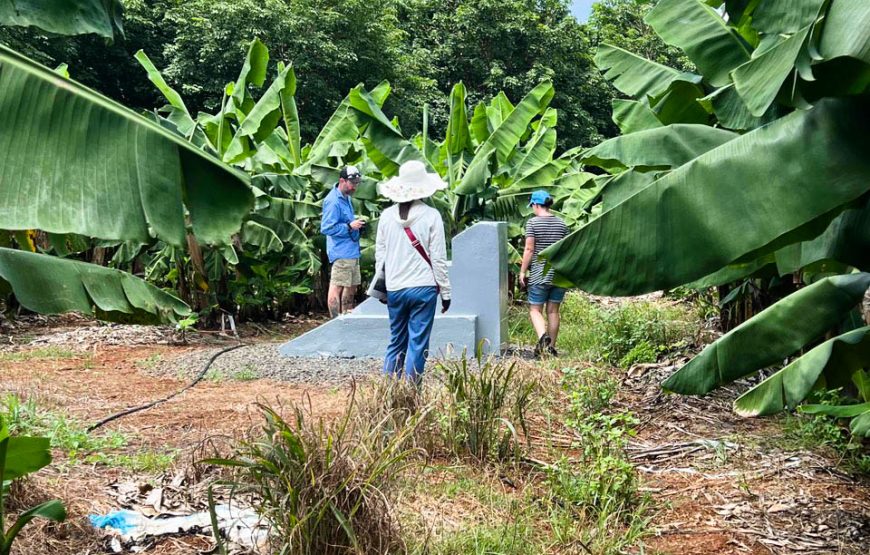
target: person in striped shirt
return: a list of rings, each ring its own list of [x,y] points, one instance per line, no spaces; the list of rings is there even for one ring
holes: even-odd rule
[[[535,215],[526,223],[526,239],[519,279],[522,286],[528,288],[528,298],[531,322],[539,338],[535,350],[536,357],[546,353],[554,356],[558,355],[555,347],[560,325],[560,307],[565,295],[565,289],[553,285],[553,270],[545,271],[545,262],[538,259],[539,254],[548,247],[562,239],[569,233],[563,220],[549,212],[554,200],[547,191],[540,190],[533,193],[529,204],[532,208]],[[546,305],[546,319],[543,313]]]

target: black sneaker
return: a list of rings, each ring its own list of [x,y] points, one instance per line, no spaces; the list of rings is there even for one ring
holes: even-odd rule
[[[558,352],[555,347],[551,344],[547,347],[547,351],[550,356],[554,357],[558,357]]]
[[[551,343],[550,336],[545,332],[539,339],[535,347],[534,354],[535,357],[538,358],[545,352],[547,352],[551,347]]]

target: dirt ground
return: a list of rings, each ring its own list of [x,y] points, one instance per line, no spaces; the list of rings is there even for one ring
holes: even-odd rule
[[[661,376],[672,370],[661,365],[634,367],[625,377],[619,402],[642,420],[629,452],[657,509],[651,523],[652,535],[645,540],[645,553],[702,554],[870,553],[870,483],[837,470],[834,462],[817,453],[782,449],[778,441],[782,428],[776,419],[739,419],[729,410],[733,392],[726,389],[705,400],[663,395],[657,385]],[[160,474],[141,474],[101,464],[64,464],[66,454],[55,452],[55,464],[37,474],[16,497],[19,503],[56,497],[64,500],[71,517],[62,525],[38,523],[25,530],[14,552],[20,555],[107,553],[107,540],[91,528],[85,516],[120,509],[125,484],[132,483],[188,491],[176,497],[190,501],[198,479],[191,463],[225,438],[238,438],[258,423],[257,402],[286,406],[301,401],[326,418],[339,414],[347,401],[347,387],[292,384],[263,379],[205,381],[169,402],[106,425],[129,439],[120,452],[178,452],[174,465]],[[40,407],[61,411],[89,424],[113,413],[166,395],[185,385],[185,380],[149,374],[148,361],[204,347],[167,344],[115,345],[103,341],[63,358],[0,357],[0,394],[10,393],[36,399]],[[205,536],[167,538],[150,547],[150,554],[189,554],[206,552],[213,546]],[[292,335],[312,324],[303,324],[283,332]],[[49,328],[28,333],[52,335]]]

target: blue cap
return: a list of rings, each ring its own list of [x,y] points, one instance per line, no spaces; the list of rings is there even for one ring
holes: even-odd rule
[[[548,200],[552,199],[551,195],[545,190],[539,190],[532,193],[529,205],[530,206],[537,204],[538,205],[544,205]]]

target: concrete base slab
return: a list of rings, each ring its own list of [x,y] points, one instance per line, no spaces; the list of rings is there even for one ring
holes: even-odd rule
[[[336,318],[281,346],[279,351],[282,355],[292,357],[310,357],[315,356],[351,358],[383,357],[390,337],[389,328],[389,320],[385,308],[382,314],[368,314],[359,312],[359,307],[354,313]],[[435,318],[430,344],[430,352],[432,357],[445,358],[460,356],[465,348],[470,353],[474,352],[476,316],[452,315],[439,316]]]

